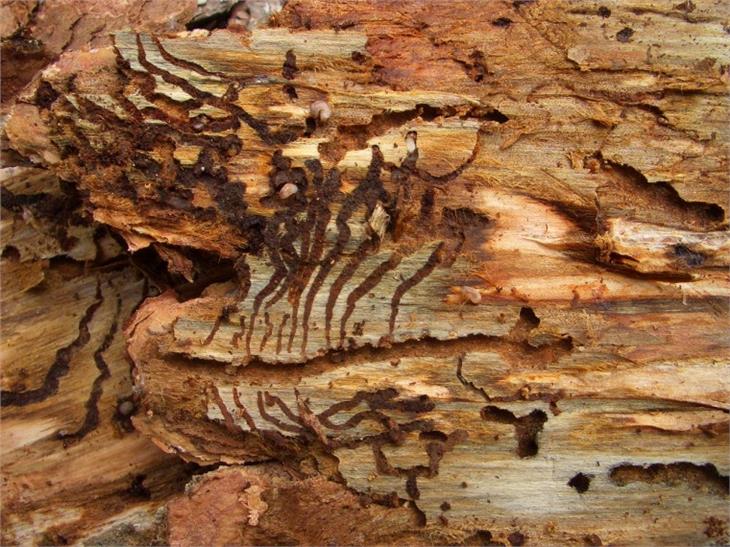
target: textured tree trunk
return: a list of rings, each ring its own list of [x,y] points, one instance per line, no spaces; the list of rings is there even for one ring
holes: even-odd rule
[[[5,128],[12,153],[35,161],[7,171],[3,185],[3,476],[11,494],[3,502],[3,541],[204,544],[722,544],[728,541],[729,405],[728,83],[730,60],[730,8],[718,2],[379,1],[291,0],[268,27],[247,31],[249,18],[269,7],[232,8],[230,29],[165,33],[156,28],[113,31],[110,46],[65,53],[19,95]]]

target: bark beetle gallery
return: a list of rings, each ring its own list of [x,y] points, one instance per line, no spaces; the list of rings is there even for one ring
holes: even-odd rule
[[[730,78],[730,5],[720,1],[667,2],[497,1],[291,0],[265,24],[253,25],[274,3],[131,1],[116,14],[92,0],[3,3],[3,26],[2,311],[2,543],[7,544],[146,544],[723,545],[728,539],[729,407],[728,82]]]

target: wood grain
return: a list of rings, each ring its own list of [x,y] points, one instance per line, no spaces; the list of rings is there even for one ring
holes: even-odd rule
[[[719,1],[675,2],[430,2],[290,0],[270,27],[241,33],[222,30],[170,34],[123,31],[113,35],[113,46],[65,55],[25,92],[6,126],[13,148],[33,156],[78,189],[93,220],[121,234],[131,253],[154,247],[170,272],[187,278],[187,287],[144,299],[125,329],[141,410],[133,424],[163,450],[198,465],[224,465],[170,504],[169,541],[181,545],[204,529],[191,516],[202,507],[233,507],[216,537],[219,542],[334,542],[442,544],[706,544],[727,542],[728,457],[730,240],[728,229],[728,7]],[[335,509],[322,526],[338,527],[339,518],[384,519],[383,532],[345,536],[298,529],[287,536],[276,487],[306,491],[298,507],[311,516],[329,495]],[[201,283],[203,271],[222,268],[229,273]],[[29,118],[37,122],[34,132],[22,131]]]

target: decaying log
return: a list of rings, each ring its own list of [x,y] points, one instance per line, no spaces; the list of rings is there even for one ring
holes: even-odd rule
[[[78,308],[88,315],[112,277],[119,297],[104,297],[104,310],[120,301],[115,323],[132,314],[124,330],[136,389],[134,427],[177,461],[221,468],[195,478],[183,495],[169,494],[165,523],[154,529],[173,544],[369,543],[438,544],[721,544],[728,540],[730,235],[727,222],[730,9],[721,2],[649,2],[435,1],[431,2],[290,0],[269,28],[169,33],[125,30],[112,34],[112,46],[65,54],[20,95],[5,128],[13,150],[40,163],[76,193],[79,209],[122,238],[129,250],[153,262],[142,269],[164,292],[141,299],[140,282],[126,269],[56,283],[60,296],[86,289]],[[88,257],[62,241],[47,254],[37,251],[36,236],[15,230],[15,268],[28,270],[29,282],[13,281],[12,291],[23,293],[57,270],[34,262],[62,254],[78,260],[100,259],[98,235]],[[37,393],[18,368],[3,377],[3,405]],[[43,216],[14,191],[19,218]],[[3,417],[25,428],[33,418],[13,406]],[[53,340],[77,352],[70,322]],[[161,491],[185,473],[181,464],[159,477]],[[79,446],[78,458],[95,458],[95,446]],[[200,515],[218,514],[214,526]]]

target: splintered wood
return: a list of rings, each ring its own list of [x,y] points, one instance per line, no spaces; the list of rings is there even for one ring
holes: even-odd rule
[[[116,231],[132,251],[155,248],[169,270],[192,282],[208,265],[229,264],[229,275],[183,295],[171,289],[145,298],[124,329],[140,408],[133,425],[165,451],[194,464],[230,466],[204,476],[168,506],[168,540],[176,544],[231,543],[586,544],[702,544],[727,542],[730,386],[728,185],[730,8],[725,2],[648,2],[437,1],[431,2],[290,0],[271,27],[238,34],[224,30],[164,34],[124,31],[113,34],[113,47],[67,53],[25,92],[6,126],[11,145],[75,186],[94,220]],[[21,256],[95,258],[82,233],[51,253],[37,248],[43,224],[15,229],[12,217],[2,221]],[[18,378],[2,396],[12,404],[48,387],[18,386]],[[221,510],[215,531],[196,513]],[[24,199],[15,191],[12,213],[22,218]],[[101,298],[82,276],[88,299]],[[292,525],[315,516],[320,526]]]

